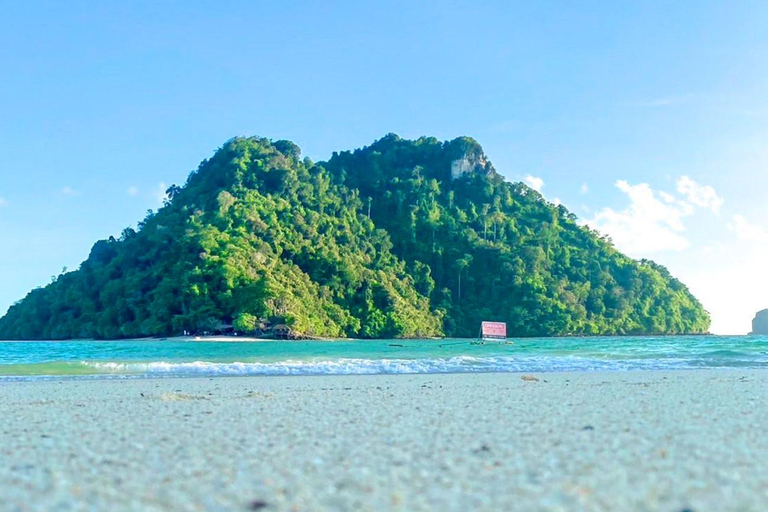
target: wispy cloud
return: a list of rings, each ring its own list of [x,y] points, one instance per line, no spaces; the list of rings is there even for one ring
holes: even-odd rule
[[[679,198],[667,192],[653,190],[647,182],[633,185],[623,180],[616,181],[616,187],[628,197],[630,204],[624,209],[603,208],[587,223],[597,230],[610,236],[618,248],[634,256],[641,256],[666,251],[682,251],[691,245],[685,234],[685,218],[694,214],[697,207],[717,213],[723,202],[713,187],[700,185],[685,175],[677,180],[677,192],[683,197]]]
[[[134,197],[138,196],[140,192],[139,188],[135,186],[132,186],[127,189],[127,193],[130,197]]]
[[[531,188],[535,190],[540,193],[541,193],[545,183],[543,179],[539,177],[535,177],[529,174],[524,177],[524,182]]]
[[[61,194],[67,196],[75,196],[79,195],[79,192],[69,186],[64,186],[61,190]]]
[[[724,201],[717,193],[712,186],[704,185],[699,184],[687,176],[683,175],[676,181],[677,191],[681,194],[685,196],[687,200],[697,206],[708,209],[718,214]]]
[[[167,197],[167,193],[168,187],[164,182],[160,182],[155,189],[153,195],[154,199],[158,205],[162,205]]]
[[[674,196],[673,195],[663,191],[659,191],[658,194],[661,199],[668,203],[674,203],[676,200]]]
[[[588,194],[590,190],[588,185],[587,183],[583,183],[580,188],[580,192],[583,194]]]
[[[744,216],[736,214],[732,216],[732,221],[727,224],[727,228],[731,231],[735,233],[737,237],[740,241],[747,242],[768,243],[768,229],[760,225],[749,222]]]
[[[626,208],[618,211],[611,208],[605,208],[600,211],[587,223],[594,228],[610,236],[618,248],[632,255],[638,255],[663,251],[679,251],[689,247],[689,241],[681,234],[684,230],[683,217],[689,214],[688,208],[666,201],[646,183],[632,185],[622,179],[614,184],[630,199],[630,205]]]
[[[0,207],[6,207],[8,205],[8,201],[1,197],[0,198]]]

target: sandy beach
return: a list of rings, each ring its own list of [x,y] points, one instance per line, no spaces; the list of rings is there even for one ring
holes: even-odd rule
[[[0,383],[0,511],[140,510],[144,511],[491,510],[561,511],[764,511],[768,502],[768,444],[766,440],[768,373],[758,371],[594,372],[590,373],[364,376],[109,380],[69,380]]]

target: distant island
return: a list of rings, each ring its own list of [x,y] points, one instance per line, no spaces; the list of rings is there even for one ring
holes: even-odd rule
[[[756,314],[752,322],[752,330],[751,334],[758,335],[768,335],[768,309],[764,309],[756,313]]]
[[[554,206],[525,184],[507,182],[498,174],[476,141],[466,136],[445,142],[430,137],[407,141],[392,133],[362,149],[337,153],[324,163],[302,158],[299,147],[290,141],[234,137],[191,173],[184,187],[170,186],[164,206],[115,238],[98,241],[78,270],[62,274],[46,287],[33,290],[0,320],[0,339],[118,338],[226,333],[281,336],[382,338],[447,336],[474,337],[482,320],[505,321],[512,336],[706,333],[710,316],[687,288],[663,267],[647,260],[636,261],[618,252],[607,238],[577,222],[577,217],[561,205]]]

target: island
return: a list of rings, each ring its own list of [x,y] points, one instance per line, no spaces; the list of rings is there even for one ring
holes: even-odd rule
[[[768,335],[768,309],[764,309],[756,313],[756,314],[752,322],[752,330],[751,334],[756,335]]]
[[[409,141],[391,133],[363,149],[335,153],[325,162],[312,162],[294,142],[254,137],[230,139],[194,171],[183,186],[170,186],[164,205],[118,236],[99,240],[77,270],[62,274],[13,305],[0,321],[0,339],[126,338],[211,333],[342,338],[474,337],[482,320],[506,321],[511,336],[532,336],[705,333],[709,328],[709,315],[685,285],[653,261],[632,259],[618,251],[608,238],[581,223],[565,206],[553,204],[525,184],[508,182],[497,172],[478,142],[467,136],[443,142],[431,136]]]

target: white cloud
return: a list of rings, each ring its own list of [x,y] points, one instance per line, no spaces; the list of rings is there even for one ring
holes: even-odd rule
[[[669,203],[673,203],[676,201],[673,195],[670,194],[663,191],[659,191],[658,193],[661,198],[666,202]]]
[[[581,193],[584,194],[588,194],[590,190],[588,185],[587,183],[583,183],[580,188]]]
[[[69,186],[65,186],[61,189],[61,193],[66,196],[76,196],[80,194],[76,191],[76,190]]]
[[[0,198],[0,207],[4,207],[8,205],[8,201],[1,197]]]
[[[723,200],[712,186],[704,185],[699,184],[687,176],[683,175],[676,182],[677,190],[680,194],[684,195],[689,202],[700,207],[709,209],[715,213],[719,213]]]
[[[619,211],[609,208],[603,208],[587,223],[597,230],[610,236],[618,248],[634,256],[639,256],[662,251],[681,251],[689,246],[689,241],[681,233],[685,230],[683,218],[693,212],[689,204],[672,199],[672,203],[645,183],[631,185],[623,180],[618,180],[615,185],[629,197],[630,204],[626,209]]]
[[[604,208],[595,214],[594,218],[587,221],[590,226],[610,236],[619,249],[633,256],[643,256],[664,251],[682,251],[690,245],[684,233],[685,229],[683,218],[695,214],[697,207],[718,213],[724,201],[717,193],[713,187],[699,184],[687,176],[682,176],[675,181],[678,197],[667,192],[654,190],[646,183],[631,185],[622,179],[617,182],[616,187],[626,194],[630,201],[629,206],[622,210]]]
[[[157,186],[153,195],[156,202],[161,206],[167,197],[167,192],[168,186],[164,182],[160,182]]]
[[[692,216],[705,212],[720,212],[724,202],[712,187],[700,185],[688,177],[683,176],[671,180],[676,189],[669,191],[654,190],[649,184],[631,184],[621,180],[615,184],[626,197],[627,203],[621,208],[604,208],[593,214],[587,222],[590,226],[612,237],[616,247],[632,256],[660,258],[673,274],[684,282],[712,315],[711,331],[718,334],[742,334],[748,331],[751,320],[757,310],[768,307],[765,291],[768,287],[768,274],[762,271],[765,265],[764,256],[768,251],[768,223],[761,222],[755,223],[740,214],[729,217],[727,228],[732,233],[730,242],[717,228],[725,230],[726,222],[714,224],[706,235],[694,246],[693,234],[689,243],[686,227]]]
[[[737,214],[733,216],[732,222],[727,224],[728,229],[734,232],[739,240],[745,242],[749,242],[768,243],[768,230],[759,225],[750,223],[744,216]]]
[[[140,192],[139,188],[135,186],[132,186],[127,189],[127,194],[131,197],[136,197],[139,193]]]
[[[524,182],[531,188],[535,190],[541,194],[542,189],[544,186],[544,180],[539,177],[535,177],[529,174],[524,177]]]
[[[562,203],[562,201],[558,198],[557,197],[553,199],[552,203],[556,206],[560,206]]]

